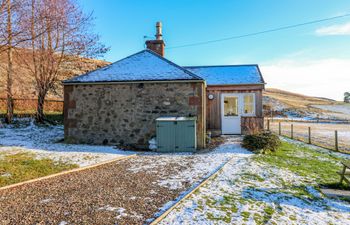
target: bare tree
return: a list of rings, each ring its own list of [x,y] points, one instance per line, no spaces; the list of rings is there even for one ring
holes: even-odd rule
[[[7,58],[6,81],[6,89],[7,109],[5,122],[11,123],[13,119],[13,105],[14,107],[13,100],[12,86],[13,76],[13,52],[14,44],[20,39],[18,39],[20,32],[16,29],[19,27],[15,25],[18,21],[18,10],[20,5],[20,1],[8,0],[4,0],[0,2],[0,23],[1,21],[0,30],[0,54],[7,52]]]
[[[38,96],[38,100],[36,118],[36,122],[45,122],[44,111],[44,102],[48,92],[54,89],[57,84],[59,75],[62,71],[65,65],[74,61],[79,60],[81,56],[97,57],[102,55],[109,50],[103,45],[99,43],[99,36],[95,34],[91,31],[91,25],[92,19],[91,15],[85,15],[74,0],[32,0],[28,9],[30,13],[27,17],[22,24],[23,29],[29,28],[30,32],[31,40],[26,43],[25,47],[31,50],[31,55],[29,58],[23,57],[24,63],[34,77]]]
[[[8,38],[7,36],[8,42],[7,44],[8,48],[7,52],[8,58],[7,79],[7,86],[6,90],[7,96],[7,106],[6,121],[7,123],[11,123],[13,118],[13,101],[12,84],[13,64],[13,48],[12,44],[13,40],[12,25],[12,18],[11,1],[9,0],[7,2],[7,30]]]

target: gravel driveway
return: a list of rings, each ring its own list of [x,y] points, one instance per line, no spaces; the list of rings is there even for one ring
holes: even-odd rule
[[[102,166],[33,183],[6,190],[0,191],[0,212],[1,224],[117,224],[143,224],[151,221],[155,214],[167,208],[177,198],[192,186],[213,172],[230,158],[232,149],[240,148],[237,139],[232,139],[211,153],[202,154],[169,154],[165,155],[151,154],[142,155],[125,160],[107,164]]]

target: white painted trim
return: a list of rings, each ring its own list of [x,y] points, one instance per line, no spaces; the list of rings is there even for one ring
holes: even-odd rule
[[[220,104],[221,104],[220,109],[221,107],[221,130],[222,134],[240,134],[242,133],[241,126],[241,118],[243,114],[243,97],[242,97],[244,93],[222,93],[220,97],[221,97]],[[238,116],[235,118],[234,119],[238,120],[238,122],[239,126],[237,127],[239,131],[240,132],[231,132],[233,133],[227,132],[224,130],[224,126],[228,124],[223,125],[228,121],[225,121],[224,110],[224,98],[227,97],[237,97],[238,99]]]
[[[220,97],[221,98],[220,103],[221,115],[221,130],[222,134],[240,134],[242,133],[242,129],[241,118],[244,117],[255,117],[256,115],[256,94],[254,93],[222,93]],[[229,117],[225,119],[224,112],[224,98],[226,97],[230,97],[230,96],[239,98],[238,99],[238,115],[236,118],[232,118],[231,117],[231,122],[235,122],[232,120],[236,119],[235,124],[239,124],[239,132],[233,132],[231,133],[226,131],[225,127],[227,127],[226,123],[230,121]],[[244,113],[244,105],[245,105],[244,101],[244,97],[248,95],[253,97],[253,102],[253,113]],[[236,127],[237,129],[238,131],[238,127]]]
[[[256,116],[256,97],[255,93],[242,93],[243,97],[242,98],[242,114],[243,118],[245,116],[254,116],[252,117]],[[244,113],[244,107],[245,103],[244,102],[244,97],[247,95],[249,95],[253,97],[253,113]]]

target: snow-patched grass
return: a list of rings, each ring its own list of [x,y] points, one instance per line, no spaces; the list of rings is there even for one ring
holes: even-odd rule
[[[239,153],[244,154],[248,152],[240,146],[241,138],[242,137],[236,136],[231,138],[219,148],[213,151],[205,153],[171,153],[163,154],[152,152],[146,153],[134,160],[134,164],[130,165],[129,171],[135,173],[142,171],[146,173],[157,173],[161,178],[158,183],[161,186],[174,190],[183,188],[185,184],[191,183],[194,184],[201,181],[205,177],[210,175],[228,161],[233,153]],[[181,173],[174,173],[174,175],[168,176],[164,176],[170,172],[166,170],[159,170],[159,166],[164,167],[173,163],[176,163],[177,168],[181,169]],[[139,165],[144,162],[148,162],[144,166],[140,167]]]
[[[335,147],[335,129],[338,133],[338,139],[339,151],[350,152],[350,124],[340,123],[317,123],[285,121],[281,123],[281,134],[288,137],[291,137],[291,124],[293,124],[293,134],[294,138],[306,142],[308,141],[308,127],[312,128],[311,129],[311,135],[312,143],[321,146],[332,149],[336,148]],[[276,133],[280,132],[279,131],[279,121],[274,120],[276,121],[270,122],[270,129]]]
[[[339,162],[344,158],[313,149],[303,145],[297,145],[293,143],[283,142],[282,146],[275,155],[232,154],[232,159],[216,177],[198,190],[188,199],[173,211],[163,220],[161,224],[349,224],[350,218],[350,203],[339,199],[330,199],[323,195],[319,190],[320,185],[328,185],[338,181],[339,177],[335,172],[340,169]]]
[[[75,164],[82,166],[92,165],[97,163],[114,159],[132,153],[119,150],[112,146],[77,145],[63,143],[64,131],[62,125],[55,126],[39,125],[34,124],[33,120],[29,118],[25,118],[15,121],[14,125],[8,125],[0,124],[0,152],[4,155],[8,155],[20,153],[27,153],[34,154],[36,159],[43,159],[48,158],[54,161]]]
[[[0,154],[0,187],[40,177],[60,172],[66,170],[72,169],[78,167],[76,164],[65,163],[60,161],[54,161],[48,158],[44,159],[36,159],[34,154],[26,152],[11,154]]]

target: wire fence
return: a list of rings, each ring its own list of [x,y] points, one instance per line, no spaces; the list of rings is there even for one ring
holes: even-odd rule
[[[267,129],[279,135],[304,142],[332,150],[346,153],[350,153],[350,123],[322,123],[302,121],[282,121],[271,119],[267,119],[266,123]]]
[[[14,112],[20,114],[31,114],[36,112],[37,106],[37,99],[33,99],[15,98],[14,100],[13,98],[14,104]],[[61,100],[45,100],[44,105],[44,111],[47,112],[53,112],[58,113],[63,112],[63,101]],[[7,102],[6,98],[0,98],[0,112],[2,113],[6,112],[7,106]]]

